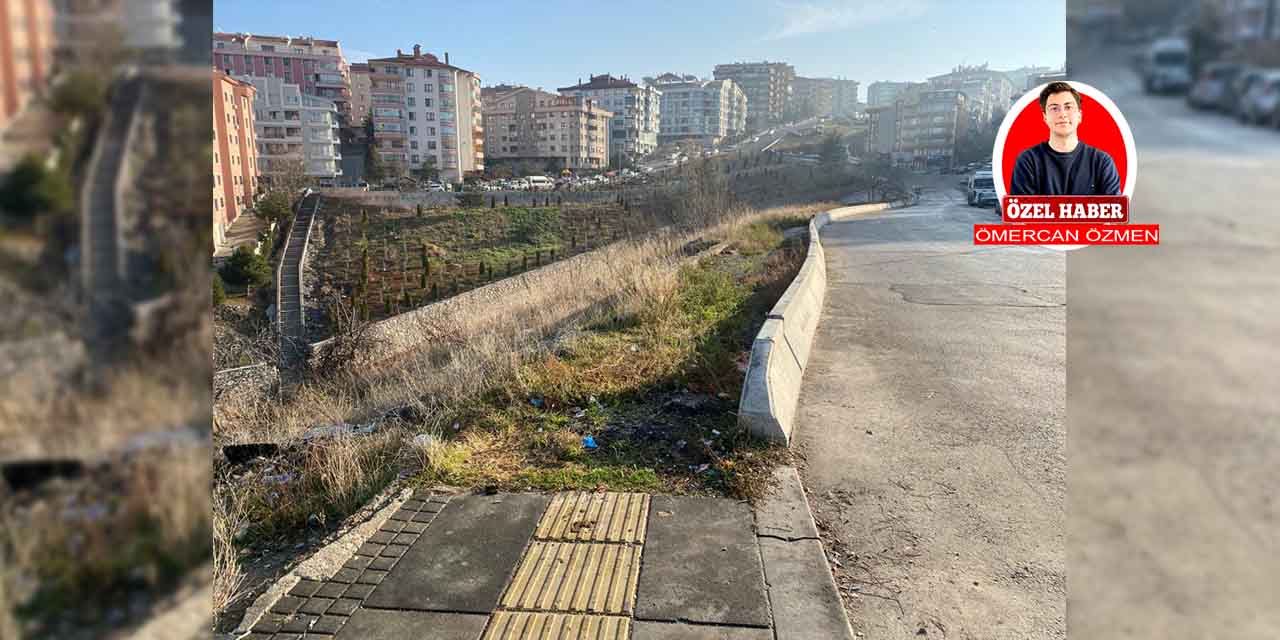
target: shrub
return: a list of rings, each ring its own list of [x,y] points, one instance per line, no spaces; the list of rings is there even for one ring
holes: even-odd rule
[[[222,305],[226,298],[226,295],[223,280],[220,275],[214,274],[212,281],[212,294],[213,306],[217,307]]]
[[[74,191],[66,175],[60,171],[47,169],[43,160],[34,155],[27,155],[16,166],[0,187],[0,209],[18,217],[29,218],[45,213],[64,215],[74,211]]]
[[[50,102],[53,109],[61,114],[76,116],[90,116],[99,112],[105,107],[107,87],[102,76],[86,71],[73,71],[53,88]]]
[[[218,272],[225,281],[238,285],[250,285],[256,287],[262,287],[271,282],[271,268],[265,257],[255,253],[247,247],[242,246],[237,249]]]

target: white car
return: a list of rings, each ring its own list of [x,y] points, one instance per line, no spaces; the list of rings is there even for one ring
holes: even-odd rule
[[[1239,116],[1242,121],[1252,123],[1273,125],[1280,124],[1280,70],[1267,70],[1258,81],[1254,82],[1240,100],[1240,109]]]

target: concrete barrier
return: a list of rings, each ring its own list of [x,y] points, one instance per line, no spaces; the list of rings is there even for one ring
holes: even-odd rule
[[[797,275],[770,312],[753,344],[739,407],[738,422],[755,435],[790,445],[804,369],[807,365],[825,299],[826,279],[825,255],[820,240],[820,230],[829,223],[858,215],[909,205],[910,201],[894,201],[843,207],[820,213],[810,220],[807,256]]]

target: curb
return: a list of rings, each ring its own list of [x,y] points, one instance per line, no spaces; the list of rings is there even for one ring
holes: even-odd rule
[[[776,639],[782,640],[818,638],[831,639],[843,638],[853,640],[854,635],[832,573],[796,468],[786,465],[775,470],[774,477],[777,489],[769,495],[755,511],[757,537]]]
[[[909,199],[837,208],[814,216],[809,223],[809,242],[807,256],[798,274],[769,313],[763,326],[753,343],[738,412],[738,423],[757,436],[790,445],[802,380],[824,304],[826,281],[826,264],[819,231],[829,223],[857,215],[910,205]]]

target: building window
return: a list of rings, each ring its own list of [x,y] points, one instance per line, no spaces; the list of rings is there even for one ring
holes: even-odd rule
[[[216,42],[215,44],[215,48],[220,49],[224,49],[225,47],[225,43],[223,42]]]
[[[433,90],[433,84],[429,83],[424,83],[423,87],[425,92],[432,92]]]
[[[420,162],[420,155],[418,154],[413,154],[412,153],[411,158],[412,163],[416,164]]]
[[[432,99],[430,98],[424,98],[424,106],[428,107],[432,107]]]
[[[418,142],[416,141],[411,141],[410,144],[410,148],[414,150],[418,149]]]
[[[416,113],[411,111],[409,112],[408,113],[408,118],[411,122],[412,121],[416,120]]]
[[[424,114],[425,118],[424,119],[428,121],[434,121],[435,119],[435,114],[431,112],[428,112]]]
[[[410,126],[409,129],[409,133],[415,135],[416,135],[417,131],[417,130],[416,126]]]
[[[411,107],[416,106],[414,97],[408,97],[407,100],[407,106]]]
[[[433,69],[428,68],[425,72],[425,76],[428,77],[432,77],[433,73]]]
[[[427,135],[431,136],[435,136],[436,134],[436,128],[434,127],[427,127]]]
[[[413,77],[414,73],[413,72],[413,68],[410,67],[405,69],[405,75],[408,77]]]
[[[437,143],[434,141],[427,141],[427,149],[430,150],[435,150],[437,147]]]

